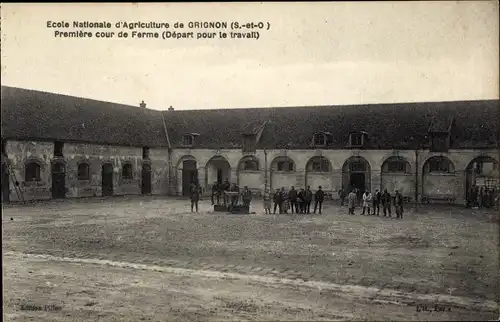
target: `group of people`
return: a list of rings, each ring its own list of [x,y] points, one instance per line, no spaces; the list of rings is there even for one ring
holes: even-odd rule
[[[493,207],[498,204],[498,197],[499,199],[498,193],[494,187],[492,188],[485,186],[481,186],[473,185],[470,189],[467,199],[467,207],[472,208],[489,208]]]
[[[278,189],[271,195],[270,191],[266,189],[263,195],[264,209],[266,214],[276,214],[277,209],[279,214],[287,214],[289,210],[293,213],[300,214],[311,214],[311,204],[314,197],[315,203],[313,213],[317,211],[321,214],[322,206],[325,196],[325,194],[320,185],[318,189],[314,195],[309,186],[305,189],[301,188],[297,191],[293,185],[290,190],[287,192],[284,187]],[[274,204],[274,208],[271,213],[272,201]]]
[[[382,204],[383,216],[392,217],[392,206],[394,203],[396,218],[403,219],[403,209],[404,199],[400,192],[397,189],[393,197],[385,188],[382,194],[377,188],[374,195],[368,190],[362,194],[362,215],[373,215],[380,216],[380,207]],[[354,210],[359,203],[358,200],[359,189],[354,188],[347,196],[348,206],[348,211],[349,215],[354,215]],[[342,188],[339,192],[339,196],[341,201],[341,205],[344,205],[346,197]],[[371,213],[371,208],[374,211]]]

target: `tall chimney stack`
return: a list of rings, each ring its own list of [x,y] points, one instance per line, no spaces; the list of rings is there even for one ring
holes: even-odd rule
[[[139,106],[141,107],[139,108],[146,108],[146,103],[143,101],[142,101]]]

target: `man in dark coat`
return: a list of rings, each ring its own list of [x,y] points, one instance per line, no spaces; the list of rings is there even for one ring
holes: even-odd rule
[[[344,206],[346,196],[345,191],[341,188],[338,193],[340,200],[341,204],[339,205]]]
[[[307,186],[307,188],[305,191],[305,196],[304,194],[305,202],[305,209],[307,214],[310,214],[310,207],[313,195],[312,191],[310,190],[310,186]]]
[[[231,196],[231,206],[234,206],[238,204],[239,195],[233,195],[235,196]],[[239,192],[239,188],[236,183],[233,183],[232,187],[230,189],[231,192]]]
[[[324,200],[324,195],[325,197],[324,191],[323,191],[321,186],[320,185],[316,193],[315,194],[315,204],[313,214],[314,212],[315,214],[319,204],[319,214],[321,214],[322,208],[322,204]]]
[[[201,192],[201,187],[196,183],[192,183],[191,185],[190,192],[191,208],[191,212],[194,212],[194,208],[196,208],[196,212],[198,212],[198,203],[200,198]]]
[[[277,207],[279,210],[280,215],[282,211],[282,205],[281,207],[282,201],[282,195],[280,190],[278,189],[277,188],[273,196],[274,205],[274,209],[273,213],[276,214]]]
[[[297,194],[297,199],[299,206],[299,213],[305,213],[305,191],[302,187]]]
[[[376,191],[373,197],[373,215],[375,215],[379,216],[380,210],[381,196],[382,196],[379,190],[377,188]]]
[[[397,218],[403,218],[403,197],[399,192],[397,189],[395,192],[395,201],[394,201]]]
[[[249,207],[252,199],[252,192],[247,188],[249,187],[245,186],[244,189],[241,194],[244,206]]]
[[[391,217],[391,197],[390,193],[388,193],[387,189],[385,189],[381,199],[382,199],[382,203],[383,207],[384,217],[387,216],[387,210],[389,214],[389,217]]]
[[[299,212],[298,205],[297,201],[298,195],[297,191],[294,188],[294,186],[292,186],[288,194],[289,201],[290,203],[291,211],[292,215],[294,212],[294,208],[297,215]]]
[[[216,204],[219,205],[220,203],[220,186],[218,182],[216,180],[212,186],[212,190],[211,201],[213,206],[215,203],[215,197],[217,202]]]
[[[230,190],[230,184],[227,178],[222,184],[220,188],[221,188],[221,192],[223,196],[224,207],[225,205],[226,207],[229,202],[227,195],[224,193]]]

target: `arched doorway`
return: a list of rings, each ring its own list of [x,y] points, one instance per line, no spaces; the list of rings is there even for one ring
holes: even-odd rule
[[[491,191],[494,188],[496,192],[500,187],[500,182],[499,175],[498,162],[494,158],[487,156],[481,156],[472,160],[467,167],[465,173],[466,177],[465,184],[465,192],[466,200],[469,200],[472,186],[477,186],[479,190],[483,187],[483,189],[487,189]]]
[[[397,190],[405,197],[411,197],[414,193],[414,177],[412,174],[411,166],[407,159],[403,157],[397,156],[392,156],[387,159],[383,162],[381,169],[381,184],[380,191],[384,191],[386,188],[388,192],[392,194]]]
[[[231,168],[229,163],[225,157],[219,156],[214,156],[207,162],[206,167],[206,180],[207,188],[211,188],[215,181],[220,184],[227,180],[231,183]]]
[[[342,186],[344,191],[348,192],[354,189],[358,189],[358,193],[360,197],[367,190],[371,190],[371,169],[370,165],[366,159],[362,157],[358,156],[353,156],[346,160],[342,168]]]
[[[444,201],[449,202],[456,198],[456,180],[454,164],[445,156],[435,156],[426,160],[423,165],[422,174],[422,199],[429,201]]]
[[[295,171],[295,164],[293,160],[289,157],[285,156],[280,156],[273,159],[271,163],[270,181],[271,185],[271,191],[278,188],[285,187],[287,191],[292,186],[296,186],[297,181],[297,177]]]
[[[178,183],[178,187],[179,191],[182,196],[189,196],[190,192],[191,184],[198,182],[198,167],[197,162],[195,158],[191,156],[185,156],[181,158],[178,164],[178,179],[181,179]]]
[[[246,186],[250,189],[259,190],[264,187],[264,182],[262,174],[260,170],[260,166],[259,161],[255,156],[244,156],[240,161],[237,168],[238,172],[238,181],[237,183],[240,188]]]
[[[147,163],[142,164],[142,168],[141,193],[144,195],[151,194],[151,165]]]
[[[61,198],[65,198],[66,194],[65,177],[66,177],[65,168],[65,164],[62,162],[54,162],[52,165],[52,198],[56,199]]]
[[[320,185],[324,191],[331,191],[333,188],[333,183],[332,166],[330,162],[326,157],[320,156],[317,156],[310,158],[306,165],[306,170],[305,187],[309,186],[314,193]]]
[[[114,172],[113,165],[110,163],[106,163],[102,165],[102,169],[101,173],[102,177],[102,182],[101,186],[102,190],[102,196],[112,196],[113,194],[113,170]]]

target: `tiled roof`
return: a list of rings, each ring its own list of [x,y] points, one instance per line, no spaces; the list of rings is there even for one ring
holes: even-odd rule
[[[2,137],[14,139],[33,139],[71,141],[116,145],[157,147],[158,146],[167,146],[167,142],[160,112],[143,108],[100,101],[32,90],[2,86],[1,101],[2,123]]]
[[[197,133],[193,147],[213,149],[226,148],[241,148],[244,134],[257,134],[263,125],[263,130],[257,147],[272,149],[298,148],[309,149],[314,133],[325,132],[330,133],[328,148],[346,148],[349,142],[349,133],[364,131],[368,133],[365,148],[408,149],[428,147],[428,131],[446,131],[451,123],[451,119],[455,119],[453,148],[498,148],[500,113],[499,100],[382,104],[341,106],[325,106],[204,110],[156,111],[137,107],[24,89],[2,86],[2,137],[14,139],[38,139],[94,142],[92,143],[156,147],[168,145],[164,131],[161,113],[163,113],[172,148],[182,147],[184,134]]]
[[[366,148],[411,149],[418,147],[424,148],[429,146],[428,130],[448,130],[452,118],[456,119],[454,129],[457,139],[453,141],[453,147],[465,147],[486,148],[497,147],[499,128],[500,113],[498,100],[485,100],[481,101],[465,101],[418,103],[379,104],[367,105],[299,107],[265,108],[174,111],[164,111],[172,146],[179,146],[183,134],[197,130],[200,135],[197,139],[196,146],[205,148],[238,147],[242,145],[242,135],[249,124],[262,124],[266,122],[258,147],[271,149],[300,148],[309,149],[314,134],[322,131],[331,133],[331,142],[327,148],[346,148],[349,142],[349,133],[364,131],[368,133]]]

